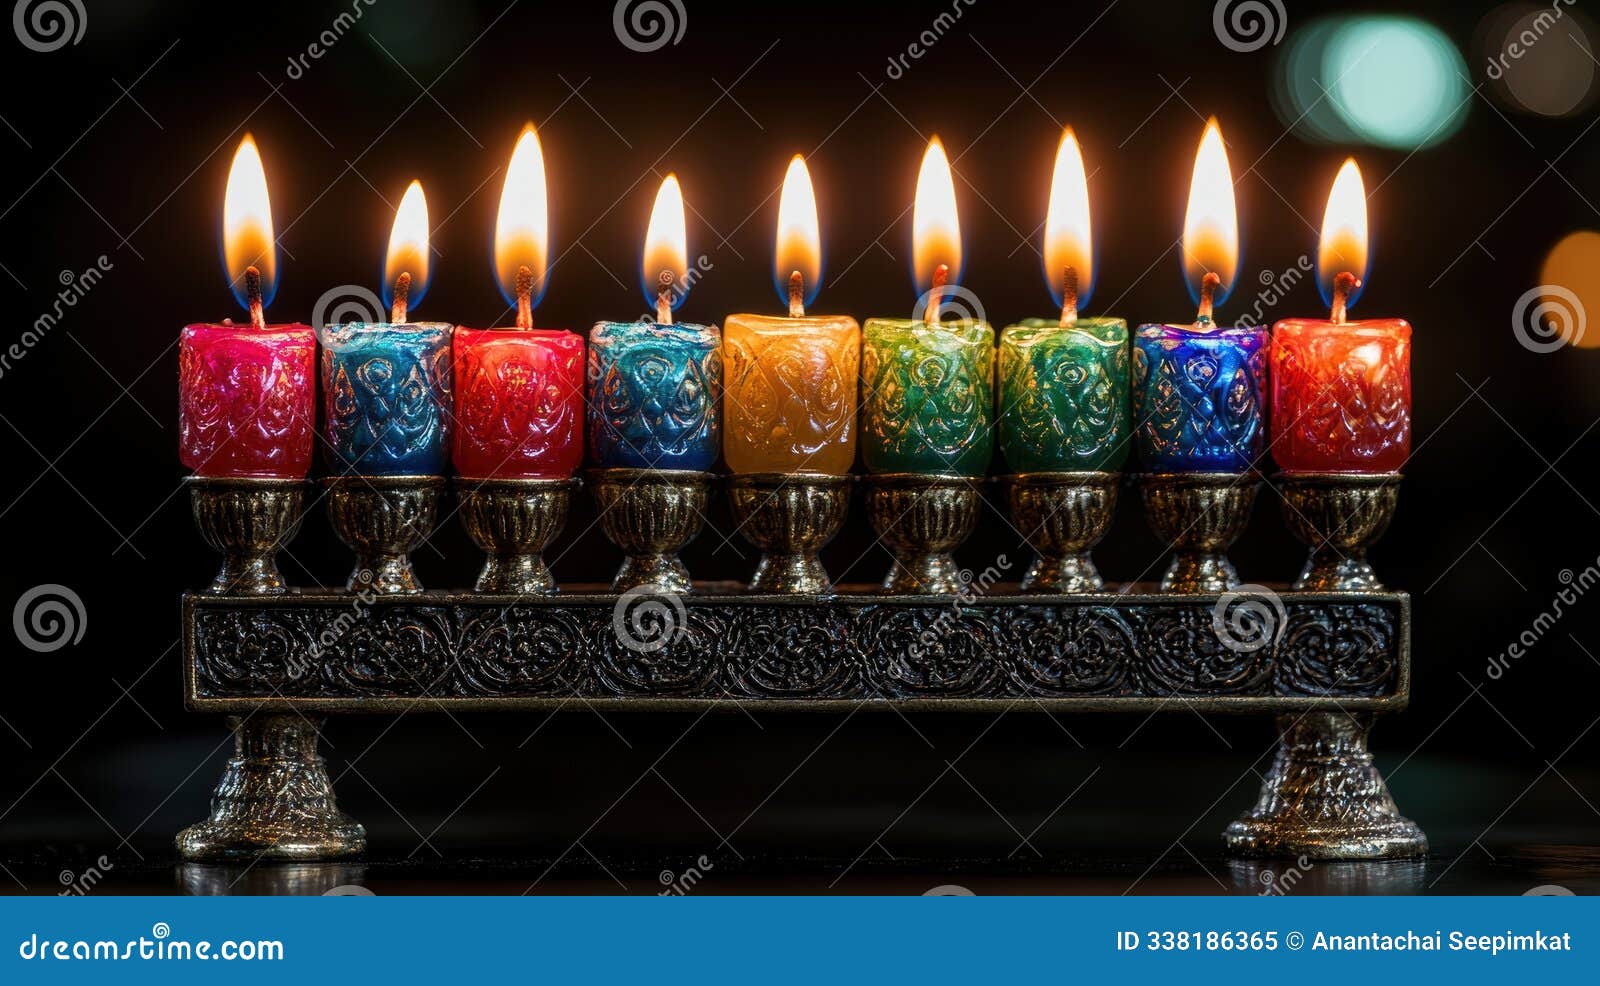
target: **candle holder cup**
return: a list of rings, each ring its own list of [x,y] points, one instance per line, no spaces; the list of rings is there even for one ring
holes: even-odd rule
[[[1089,553],[1101,541],[1113,520],[1121,475],[1114,472],[1035,472],[1005,476],[1010,512],[1025,539],[1037,555],[1022,579],[1019,589],[1024,592],[1058,594],[1101,591],[1105,585]]]
[[[848,513],[851,477],[799,474],[759,473],[733,476],[729,481],[730,503],[740,533],[763,553],[748,587],[751,592],[799,595],[831,595],[833,585],[819,558],[818,551],[836,536]]]
[[[1225,554],[1248,524],[1260,479],[1253,473],[1186,473],[1152,473],[1142,476],[1141,487],[1149,523],[1155,534],[1174,549],[1174,557],[1160,584],[1162,591],[1186,593],[1222,593],[1239,585],[1238,574]]]
[[[1397,505],[1401,473],[1394,472],[1373,474],[1321,473],[1282,473],[1277,477],[1282,495],[1282,514],[1292,533],[1311,549],[1308,561],[1292,588],[1311,591],[1376,591],[1384,588],[1366,557],[1367,549],[1385,534]]]
[[[554,594],[557,590],[556,582],[542,558],[542,553],[566,525],[572,490],[579,484],[575,479],[535,478],[503,479],[474,479],[462,477],[455,480],[461,504],[462,524],[472,542],[488,556],[474,587],[476,592],[511,595]]]
[[[586,475],[599,509],[599,524],[609,540],[624,551],[626,558],[612,582],[612,590],[622,592],[651,585],[664,592],[683,593],[692,591],[691,576],[677,554],[697,537],[703,526],[711,473],[691,470],[664,470],[620,467],[591,469]]]
[[[351,591],[366,590],[383,594],[416,594],[423,590],[413,571],[409,554],[424,542],[434,529],[440,495],[446,480],[431,476],[342,476],[327,479],[329,519],[341,541],[355,552],[358,560],[346,587]]]
[[[300,526],[306,485],[302,480],[257,478],[222,478],[194,476],[188,478],[195,522],[203,541],[223,555],[223,564],[206,592],[215,595],[275,595],[289,591],[276,563],[277,550],[294,538]]]
[[[927,475],[904,473],[890,473],[870,476],[867,501],[868,513],[874,531],[895,556],[895,564],[882,583],[882,591],[893,594],[957,594],[966,585],[952,554],[971,534],[977,522],[980,500],[979,479],[953,475]]]

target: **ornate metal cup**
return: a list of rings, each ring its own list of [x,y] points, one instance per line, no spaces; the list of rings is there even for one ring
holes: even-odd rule
[[[1089,552],[1103,538],[1113,519],[1121,474],[1104,472],[1040,472],[1007,477],[1010,511],[1019,529],[1037,555],[1020,584],[1022,592],[1051,593],[1095,592],[1105,586]]]
[[[1294,584],[1295,589],[1322,591],[1377,591],[1384,588],[1366,557],[1367,548],[1385,534],[1396,507],[1401,473],[1367,474],[1312,473],[1314,474],[1279,474],[1283,517],[1293,534],[1312,549],[1304,569]]]
[[[868,514],[875,532],[895,556],[895,564],[882,583],[883,592],[901,594],[953,594],[960,591],[964,583],[952,554],[970,535],[976,524],[980,503],[979,480],[961,476],[939,476],[908,474],[886,474],[868,477]]]
[[[512,595],[555,593],[556,583],[541,555],[566,524],[572,490],[579,484],[575,479],[505,479],[477,480],[461,478],[457,480],[463,526],[476,546],[488,556],[475,585],[476,592]]]
[[[1201,593],[1222,592],[1239,585],[1239,576],[1225,554],[1246,528],[1259,483],[1254,474],[1216,473],[1155,473],[1142,476],[1142,488],[1149,524],[1156,535],[1175,550],[1173,559],[1160,584],[1163,591]]]
[[[357,562],[346,587],[352,591],[362,589],[393,594],[422,592],[422,587],[413,570],[409,554],[429,537],[435,527],[439,498],[446,481],[432,476],[349,476],[328,478],[328,515],[338,537],[357,554]]]
[[[194,477],[188,478],[196,526],[206,544],[223,554],[223,565],[206,591],[211,594],[268,595],[285,593],[288,589],[274,559],[279,548],[293,539],[301,523],[305,483],[301,480]]]
[[[698,535],[703,525],[711,474],[699,471],[609,468],[590,470],[587,475],[599,509],[599,524],[608,538],[625,552],[626,559],[612,582],[613,591],[624,592],[647,584],[675,593],[692,592],[691,576],[677,554]]]
[[[839,532],[848,511],[851,478],[784,474],[733,475],[730,480],[730,501],[740,533],[764,553],[748,586],[751,592],[811,595],[831,593],[833,585],[817,554]]]

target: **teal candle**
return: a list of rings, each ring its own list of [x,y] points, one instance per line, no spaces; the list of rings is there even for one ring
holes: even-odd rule
[[[995,352],[994,332],[988,322],[977,320],[930,322],[901,319],[868,319],[863,328],[860,449],[869,473],[949,474],[981,478],[987,471],[993,448],[993,379]]]
[[[1070,326],[1062,326],[1059,319],[1028,319],[1006,328],[1001,334],[998,353],[999,401],[998,429],[1001,451],[1012,472],[1119,471],[1126,459],[1131,436],[1129,335],[1126,322],[1116,317],[1079,318]]]

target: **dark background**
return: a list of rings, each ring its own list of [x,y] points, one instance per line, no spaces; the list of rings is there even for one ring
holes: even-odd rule
[[[608,3],[379,2],[295,80],[285,70],[346,4],[91,3],[82,43],[49,53],[30,52],[3,31],[2,349],[53,305],[60,272],[115,265],[49,335],[0,377],[0,545],[5,608],[35,584],[62,583],[82,597],[88,625],[78,645],[36,654],[5,634],[0,710],[0,887],[50,893],[57,870],[103,852],[154,887],[170,883],[170,835],[201,815],[227,749],[222,723],[185,713],[180,702],[178,594],[210,579],[216,561],[194,533],[175,447],[176,336],[182,324],[238,315],[219,263],[220,211],[228,161],[246,128],[262,146],[282,250],[273,321],[306,320],[320,294],[342,283],[376,288],[393,206],[411,177],[423,180],[434,220],[435,277],[417,316],[481,326],[502,320],[488,252],[502,169],[524,120],[538,124],[549,168],[556,263],[536,323],[574,328],[640,313],[637,260],[658,175],[676,171],[690,206],[690,252],[713,262],[679,318],[720,322],[728,311],[776,311],[770,268],[776,192],[791,153],[808,153],[828,252],[817,310],[903,317],[911,310],[908,207],[925,138],[937,131],[955,160],[969,286],[997,325],[1051,310],[1035,250],[1060,123],[1075,126],[1087,155],[1101,266],[1090,311],[1145,321],[1185,319],[1191,310],[1173,244],[1204,115],[1219,115],[1235,171],[1245,255],[1227,317],[1247,309],[1258,276],[1311,251],[1329,184],[1344,154],[1357,153],[1373,196],[1374,267],[1358,314],[1407,317],[1415,325],[1415,450],[1397,520],[1373,557],[1390,584],[1414,592],[1416,674],[1412,709],[1381,725],[1374,740],[1401,806],[1433,836],[1436,854],[1406,887],[1462,888],[1462,873],[1514,893],[1541,881],[1511,864],[1585,861],[1598,823],[1595,602],[1586,600],[1496,681],[1486,666],[1551,603],[1562,570],[1580,571],[1600,556],[1600,517],[1590,492],[1600,404],[1593,351],[1527,352],[1511,332],[1511,309],[1561,235],[1600,224],[1600,140],[1591,111],[1563,121],[1509,114],[1480,91],[1455,136],[1419,153],[1314,145],[1287,131],[1269,99],[1275,48],[1240,55],[1216,43],[1210,3],[1018,4],[981,0],[897,81],[885,69],[946,5],[811,4],[718,10],[690,0],[682,42],[644,55],[619,44]],[[327,751],[344,807],[369,826],[374,859],[459,860],[520,854],[563,859],[552,878],[601,858],[629,889],[652,891],[658,858],[829,857],[802,885],[826,889],[847,863],[913,859],[1036,858],[1105,860],[1102,891],[1172,889],[1141,874],[1218,872],[1216,832],[1252,802],[1272,733],[1262,719],[991,716],[625,715],[574,708],[550,718],[416,715],[333,723]],[[1234,558],[1246,581],[1287,581],[1303,558],[1266,490]],[[618,562],[584,498],[550,558],[563,583],[607,580]],[[1158,576],[1163,554],[1130,496],[1097,559],[1112,581]],[[317,511],[281,563],[296,584],[340,584],[350,562]],[[876,581],[889,564],[858,510],[823,558],[839,581]],[[452,520],[417,557],[430,587],[469,585],[480,559]],[[744,578],[755,562],[750,547],[708,529],[684,556],[700,578]],[[975,568],[1028,555],[1001,513],[990,511],[960,557]],[[1452,36],[1483,83],[1474,36],[1487,5],[1409,4]],[[1310,279],[1272,311],[1272,318],[1324,310]],[[1350,7],[1294,2],[1289,31],[1323,12]],[[733,531],[720,503],[710,527]]]

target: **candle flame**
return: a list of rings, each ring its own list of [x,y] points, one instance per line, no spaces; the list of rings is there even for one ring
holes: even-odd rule
[[[934,272],[941,264],[949,267],[949,284],[957,283],[960,279],[962,256],[960,229],[951,169],[942,144],[937,136],[931,139],[922,161],[917,182],[913,212],[913,278],[919,295],[932,288]]]
[[[1071,267],[1076,271],[1078,305],[1086,304],[1093,287],[1092,235],[1086,173],[1079,143],[1070,127],[1062,135],[1055,161],[1044,233],[1043,258],[1045,279],[1057,304],[1061,304],[1065,268]]]
[[[497,214],[494,248],[495,273],[501,292],[509,304],[517,305],[517,283],[520,268],[526,267],[532,274],[530,307],[537,306],[546,288],[549,218],[545,167],[542,149],[534,128],[530,122],[522,131],[508,165]]]
[[[430,265],[429,244],[429,216],[425,197],[420,181],[413,180],[406,190],[397,209],[388,244],[383,286],[385,306],[393,306],[393,290],[396,279],[403,273],[410,273],[409,305],[414,308],[421,300],[428,286]]]
[[[675,175],[669,173],[661,184],[652,209],[646,236],[641,269],[641,286],[651,310],[655,310],[663,293],[668,294],[673,310],[682,303],[689,289],[685,211],[681,188]]]
[[[1359,296],[1368,272],[1368,225],[1365,190],[1361,174],[1354,158],[1348,158],[1341,167],[1332,186],[1324,215],[1319,246],[1318,265],[1319,288],[1325,303],[1332,304],[1335,279],[1341,272],[1350,272],[1357,280],[1345,304],[1353,304]]]
[[[1208,122],[1198,149],[1189,195],[1182,240],[1184,268],[1191,293],[1198,301],[1202,280],[1207,273],[1215,273],[1221,281],[1213,299],[1219,304],[1231,292],[1237,271],[1239,248],[1239,239],[1234,187],[1225,146],[1217,120],[1213,117]]]
[[[800,271],[804,292],[803,301],[808,304],[814,299],[820,285],[821,267],[821,247],[818,215],[813,185],[803,157],[797,154],[789,162],[780,197],[774,266],[775,285],[782,303],[787,304],[789,300],[789,278],[794,271]]]
[[[224,196],[223,223],[224,265],[234,295],[242,307],[250,307],[245,285],[245,269],[255,265],[261,276],[262,303],[270,304],[276,288],[276,253],[269,195],[262,161],[254,138],[248,132],[240,142],[231,165]]]

